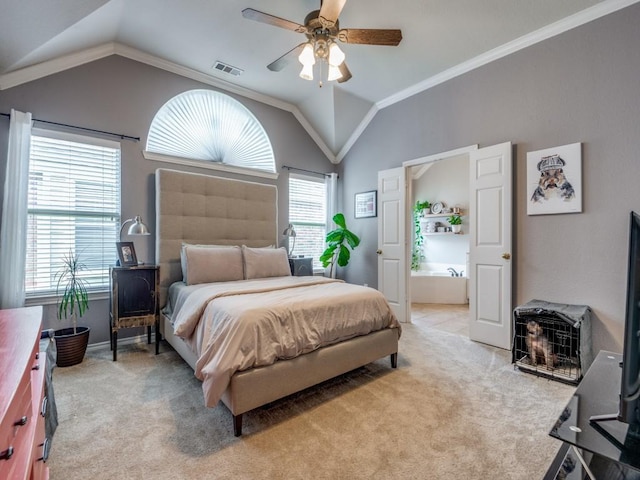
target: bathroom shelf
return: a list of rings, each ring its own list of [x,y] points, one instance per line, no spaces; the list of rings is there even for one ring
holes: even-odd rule
[[[424,236],[433,236],[452,235],[459,235],[465,233],[462,231],[458,232],[437,232],[427,233],[423,233]]]
[[[460,213],[456,214],[455,214],[451,212],[447,213],[435,214],[424,214],[421,219],[438,218],[447,218],[453,215],[457,216],[464,217],[464,213],[461,211]]]

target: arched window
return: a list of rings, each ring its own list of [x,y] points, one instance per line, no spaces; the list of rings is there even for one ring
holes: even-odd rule
[[[274,154],[268,137],[262,126],[252,113],[239,102],[225,94],[211,90],[199,89],[185,92],[174,97],[162,106],[153,119],[148,134],[145,157],[164,160],[156,155],[207,162],[211,165],[220,165],[253,169],[271,173],[276,173]]]

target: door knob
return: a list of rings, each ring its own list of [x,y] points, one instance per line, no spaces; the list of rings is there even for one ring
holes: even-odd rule
[[[381,255],[382,254],[382,250],[379,249],[376,251],[377,255]]]
[[[503,259],[509,260],[511,257],[512,256],[508,253],[503,253],[502,256]]]

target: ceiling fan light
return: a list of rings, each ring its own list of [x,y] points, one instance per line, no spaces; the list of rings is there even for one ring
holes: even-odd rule
[[[298,59],[304,67],[309,67],[315,64],[315,57],[313,47],[311,43],[307,43],[298,57]]]
[[[327,79],[328,81],[332,81],[340,79],[343,76],[338,66],[335,66],[330,64],[328,68],[328,74]]]
[[[309,81],[313,80],[313,64],[306,64],[308,65],[303,65],[303,67],[299,75],[301,79],[309,80]]]
[[[335,42],[332,42],[329,48],[329,64],[332,66],[337,67],[343,63],[345,59],[345,55],[344,53]]]

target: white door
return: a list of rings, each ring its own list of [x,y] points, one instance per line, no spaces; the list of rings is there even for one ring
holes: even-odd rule
[[[470,153],[470,214],[471,226],[469,288],[470,308],[470,321],[469,334],[471,339],[505,349],[511,349],[512,333],[512,261],[511,257],[512,243],[512,146],[508,143],[483,148]]]
[[[384,294],[394,313],[400,322],[409,322],[408,314],[410,311],[407,290],[407,267],[408,261],[406,239],[406,212],[405,206],[406,190],[405,171],[403,167],[378,172],[378,290]]]

